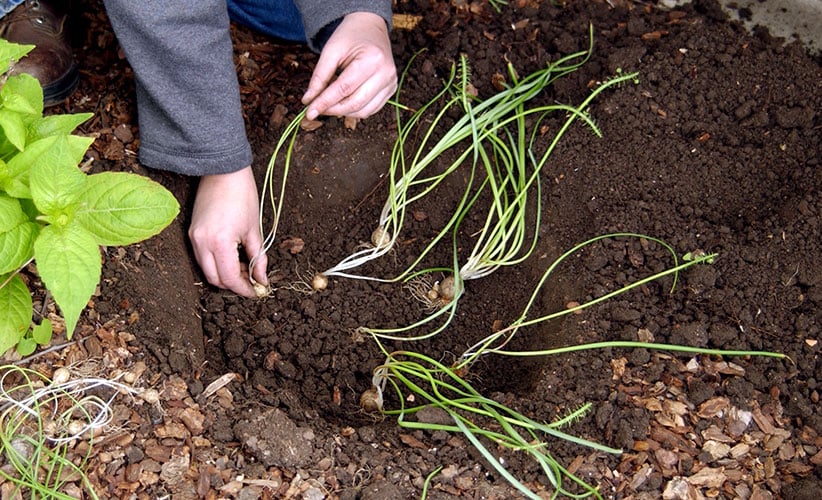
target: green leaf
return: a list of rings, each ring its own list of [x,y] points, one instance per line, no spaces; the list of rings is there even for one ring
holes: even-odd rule
[[[90,233],[78,225],[72,224],[63,228],[48,226],[42,229],[34,244],[34,254],[40,276],[62,311],[65,319],[67,337],[70,339],[80,315],[94,291],[101,275],[101,260],[99,247]]]
[[[32,328],[31,337],[36,343],[40,345],[44,345],[48,344],[51,340],[53,333],[52,323],[48,318],[44,318],[40,324],[36,325]]]
[[[75,214],[76,220],[87,230],[94,235],[98,244],[110,246],[121,246],[141,241],[157,234],[170,223],[179,212],[179,204],[171,193],[161,185],[145,177],[133,174],[119,172],[104,172],[88,176],[85,190],[82,194],[83,205]]]
[[[0,275],[6,273],[16,270],[24,265],[33,255],[33,243],[37,236],[40,226],[33,222],[25,221],[0,235]]]
[[[18,201],[19,201],[23,211],[27,216],[30,220],[34,221],[40,215],[36,207],[33,202],[30,198],[19,198]]]
[[[4,353],[17,344],[27,331],[31,322],[32,308],[32,301],[31,296],[24,282],[18,275],[14,275],[0,290],[0,329],[0,354]],[[9,275],[0,275],[0,285],[9,279]]]
[[[4,185],[4,189],[12,196],[19,198],[33,198],[29,186],[32,171],[39,164],[43,163],[50,164],[58,163],[60,169],[67,171],[70,169],[79,171],[77,165],[82,159],[88,146],[93,142],[93,138],[79,137],[80,136],[50,136],[35,141],[27,145],[26,149],[9,160],[7,164],[7,171],[9,179]]]
[[[7,93],[4,86],[4,91],[0,93],[3,108],[21,115],[21,118],[28,116],[39,117],[38,109],[24,96],[18,93]]]
[[[24,357],[31,355],[36,349],[37,345],[36,341],[29,337],[22,337],[17,345],[17,350],[20,355]]]
[[[9,77],[5,84],[0,92],[0,100],[5,108],[19,113],[25,124],[30,124],[33,120],[41,117],[43,113],[43,92],[39,81],[30,75],[26,74],[20,74]]]
[[[0,108],[0,126],[5,136],[17,149],[21,151],[25,148],[26,142],[26,129],[25,124],[20,114],[12,110],[4,108]]]
[[[32,165],[29,182],[31,197],[40,212],[47,215],[55,215],[64,213],[66,209],[75,205],[86,181],[86,175],[77,168],[77,162],[75,152],[76,147],[71,144],[77,139],[87,139],[73,136],[57,136],[53,146],[45,150]]]
[[[28,219],[21,206],[19,200],[18,200],[0,192],[0,235],[16,227],[20,224],[27,221]]]
[[[20,152],[14,145],[10,143],[6,137],[2,134],[0,134],[0,161],[3,161],[4,165],[3,171],[0,174],[0,189],[2,189],[4,179],[8,177],[8,174],[5,165],[5,161],[13,157]]]
[[[55,135],[68,135],[79,125],[93,116],[93,113],[80,113],[76,114],[57,114],[39,118],[29,125],[29,141],[33,141],[38,139]]]
[[[56,136],[44,138],[28,144],[25,150],[13,156],[6,164],[6,178],[2,188],[10,195],[17,198],[31,198],[29,186],[29,179],[32,166],[45,154],[53,147],[57,140]]]
[[[23,45],[10,42],[4,39],[0,39],[0,73],[4,73],[8,71],[10,64],[14,61],[18,61],[29,52],[34,49],[35,45]]]

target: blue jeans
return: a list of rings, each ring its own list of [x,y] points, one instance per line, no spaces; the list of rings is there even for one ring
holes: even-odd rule
[[[0,18],[12,11],[15,7],[24,2],[24,0],[0,0]]]
[[[264,34],[285,40],[299,42],[306,42],[300,13],[292,0],[227,0],[227,5],[230,18],[236,22],[249,27]],[[24,0],[0,0],[0,18],[24,2]]]
[[[267,35],[289,41],[300,42],[306,42],[301,16],[293,0],[227,0],[228,12],[232,20]]]

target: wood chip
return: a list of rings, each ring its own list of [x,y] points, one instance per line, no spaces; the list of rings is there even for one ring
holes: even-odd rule
[[[731,443],[735,441],[735,439],[723,433],[722,430],[715,425],[711,425],[701,433],[703,438],[703,439],[716,441],[724,443]]]
[[[685,403],[678,401],[669,400],[665,399],[663,403],[663,407],[665,411],[678,416],[683,416],[689,412],[689,408]]]
[[[730,450],[730,446],[727,444],[712,440],[708,440],[703,444],[702,451],[709,454],[713,460],[723,458],[729,454]]]
[[[323,122],[318,120],[311,120],[303,118],[300,124],[300,128],[305,131],[310,132],[314,131],[318,129],[323,126]]]
[[[697,486],[719,488],[727,478],[724,472],[721,468],[704,467],[695,474],[687,478],[687,481],[691,484]]]
[[[650,476],[654,469],[648,464],[644,464],[634,475],[629,485],[629,488],[635,491],[639,489],[647,480]]]
[[[288,108],[282,104],[278,104],[272,113],[269,118],[269,123],[272,128],[279,128],[283,124],[286,117],[288,113]]]
[[[412,30],[416,28],[419,23],[424,17],[420,15],[400,14],[392,14],[392,22],[394,29],[401,30]]]
[[[359,118],[346,116],[344,119],[344,127],[348,130],[356,130],[359,120]]]
[[[183,440],[188,438],[189,436],[187,429],[181,422],[169,422],[168,423],[155,427],[154,430],[155,435],[160,438],[173,438]]]
[[[459,473],[459,468],[455,464],[451,464],[442,469],[440,473],[443,479],[449,480],[455,478]]]
[[[650,343],[654,342],[655,338],[651,330],[644,328],[640,328],[637,332],[637,337],[640,342],[645,342]]]
[[[706,401],[699,406],[697,413],[700,418],[710,418],[718,416],[726,411],[730,406],[730,400],[725,397],[715,397]]]
[[[678,454],[670,450],[662,448],[658,448],[654,453],[654,456],[662,468],[666,470],[675,470],[679,460]]]
[[[625,368],[627,363],[627,359],[623,357],[618,359],[612,359],[610,362],[611,367],[613,372],[612,377],[613,380],[618,380],[622,378],[625,372]],[[569,309],[578,305],[578,304],[572,306],[570,302],[567,306]]]
[[[665,30],[654,30],[656,31],[649,32],[641,35],[641,39],[645,41],[658,40],[664,36],[669,34],[669,32]]]
[[[202,399],[206,399],[213,395],[220,389],[224,387],[230,383],[234,381],[242,381],[242,376],[237,373],[230,372],[223,375],[209,384],[203,392],[201,396]]]
[[[289,237],[282,241],[279,246],[280,249],[287,250],[293,255],[298,254],[303,251],[305,244],[303,239],[298,237]]]
[[[421,441],[415,437],[411,435],[407,434],[400,434],[399,437],[402,442],[408,446],[419,449],[428,449],[428,447]]]
[[[746,431],[753,417],[751,412],[739,409],[735,407],[731,407],[728,412],[726,428],[727,432],[733,437],[739,437]]]
[[[530,21],[530,20],[526,18],[512,24],[511,27],[514,31],[523,29],[529,25]]]
[[[412,213],[412,215],[415,221],[420,222],[424,221],[428,219],[428,215],[425,211],[416,209]]]
[[[582,455],[578,455],[567,468],[568,472],[572,474],[575,474],[577,470],[581,467],[584,462],[584,458]]]
[[[729,451],[731,458],[737,459],[748,454],[750,451],[750,445],[743,443],[739,443],[731,448]]]
[[[689,484],[686,479],[679,477],[675,477],[667,483],[663,493],[662,498],[668,500],[693,499],[700,498],[700,496],[693,485]]]
[[[180,414],[180,418],[192,435],[199,435],[203,433],[204,429],[203,424],[205,420],[205,416],[200,411],[192,407],[184,409]]]
[[[773,423],[773,419],[769,416],[764,415],[757,404],[752,411],[753,419],[761,431],[766,434],[773,434],[775,429]]]

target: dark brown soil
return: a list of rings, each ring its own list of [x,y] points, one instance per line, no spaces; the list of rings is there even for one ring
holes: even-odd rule
[[[592,84],[622,71],[639,71],[639,83],[607,91],[589,110],[604,134],[600,139],[578,123],[566,133],[543,171],[543,209],[538,247],[528,262],[470,283],[451,326],[431,340],[389,345],[416,350],[448,364],[469,345],[517,317],[542,273],[562,252],[591,237],[618,231],[643,233],[666,241],[680,254],[697,249],[720,254],[715,263],[686,271],[672,294],[669,280],[644,286],[577,315],[522,331],[514,348],[537,349],[596,341],[645,339],[710,348],[770,350],[787,354],[791,359],[692,356],[645,350],[610,349],[524,360],[485,357],[468,376],[480,391],[534,418],[552,420],[590,401],[592,410],[566,431],[625,451],[618,457],[549,439],[551,454],[610,498],[700,498],[810,498],[822,489],[822,414],[819,403],[822,266],[821,67],[799,44],[784,46],[761,31],[751,35],[725,18],[714,1],[704,0],[670,11],[648,5],[586,1],[513,1],[498,14],[486,2],[400,1],[396,13],[424,16],[417,26],[392,33],[398,68],[423,48],[410,68],[400,101],[416,107],[434,96],[458,55],[467,54],[480,98],[493,95],[495,74],[506,75],[506,60],[523,76],[562,56],[586,48],[589,22],[594,25],[595,49],[589,63],[545,91],[539,102],[580,103]],[[351,334],[359,326],[407,325],[425,314],[401,286],[335,279],[323,293],[301,294],[289,287],[307,270],[328,268],[369,238],[387,192],[385,176],[396,131],[393,109],[386,109],[351,130],[339,118],[324,119],[322,128],[298,136],[277,243],[269,254],[276,291],[264,300],[247,300],[202,284],[185,243],[186,214],[158,238],[119,252],[108,251],[101,291],[89,313],[90,324],[110,322],[133,333],[154,385],[183,389],[164,393],[166,425],[185,407],[205,417],[184,436],[156,436],[151,425],[140,426],[130,447],[165,446],[174,452],[148,457],[164,467],[182,452],[189,463],[181,475],[157,474],[115,487],[116,468],[96,478],[114,496],[193,498],[419,498],[425,477],[440,465],[446,468],[432,480],[431,498],[510,498],[513,491],[459,435],[401,430],[395,420],[364,413],[357,402],[383,357],[373,341]],[[99,5],[91,3],[82,17],[92,29],[82,42],[83,85],[65,109],[98,113],[84,131],[98,134],[96,167],[141,171],[167,184],[190,210],[192,181],[141,168],[133,153],[139,149],[131,75]],[[235,27],[237,64],[259,177],[285,124],[301,109],[298,100],[317,57],[299,46],[285,46]],[[660,245],[616,237],[594,244],[565,261],[546,285],[534,312],[544,314],[596,297],[672,264]],[[457,175],[433,195],[420,201],[395,255],[366,268],[372,275],[391,276],[434,236],[453,211],[465,179]],[[546,477],[525,455],[499,451],[512,473],[534,490],[549,495]],[[201,397],[205,386],[228,372],[239,376],[215,396]],[[295,237],[306,243],[297,254],[277,245]],[[429,265],[448,265],[451,253],[444,247],[440,260]],[[127,460],[141,465],[146,456],[135,452]],[[140,409],[144,421],[164,422]],[[717,442],[732,449],[714,453]]]

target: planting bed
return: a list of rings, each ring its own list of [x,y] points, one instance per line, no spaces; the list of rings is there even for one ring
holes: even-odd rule
[[[612,349],[528,359],[485,357],[465,376],[482,392],[537,420],[554,420],[590,401],[592,410],[564,431],[624,450],[618,457],[549,439],[554,456],[608,498],[810,498],[822,489],[822,413],[819,402],[822,281],[821,67],[798,43],[784,46],[761,31],[751,34],[726,18],[714,1],[702,0],[669,11],[651,4],[571,0],[565,3],[513,0],[497,14],[487,2],[401,1],[395,12],[409,15],[392,36],[399,69],[423,48],[411,66],[400,102],[415,107],[433,97],[459,54],[467,54],[480,98],[493,95],[496,75],[507,75],[506,60],[524,77],[548,61],[586,48],[589,22],[594,26],[595,47],[591,61],[547,90],[539,102],[579,103],[595,83],[622,71],[639,71],[639,83],[608,90],[589,109],[604,136],[599,139],[578,122],[563,138],[543,170],[543,207],[537,251],[524,264],[469,283],[452,325],[431,340],[388,344],[421,352],[449,364],[470,345],[518,316],[545,268],[564,251],[589,238],[609,232],[640,232],[669,242],[679,254],[697,250],[719,253],[714,264],[685,271],[672,294],[669,280],[644,286],[603,304],[521,332],[514,343],[516,349],[537,349],[608,340],[643,340],[715,348],[778,351],[791,359],[709,357],[645,350]],[[511,498],[514,492],[459,435],[399,429],[395,420],[364,412],[357,404],[382,356],[372,339],[355,334],[356,327],[406,325],[422,317],[421,307],[402,286],[333,279],[326,291],[307,296],[290,288],[303,271],[328,268],[369,238],[388,190],[385,176],[396,131],[394,109],[388,108],[350,129],[339,118],[324,119],[321,128],[298,135],[277,242],[269,257],[275,293],[261,300],[243,299],[202,284],[184,237],[185,215],[158,237],[138,246],[106,251],[103,282],[79,330],[85,343],[52,355],[54,364],[105,352],[107,364],[127,367],[141,360],[148,367],[141,381],[162,390],[159,406],[120,404],[127,431],[97,446],[89,473],[101,496],[151,498],[414,498],[420,495],[426,475],[443,466],[431,483],[429,498]],[[138,166],[139,139],[131,76],[99,3],[84,1],[80,89],[62,111],[96,111],[83,132],[97,134],[94,169],[141,171],[168,185],[190,211],[193,181]],[[298,46],[284,46],[235,26],[236,58],[250,137],[260,178],[279,134],[296,112],[316,56]],[[585,249],[564,262],[547,283],[536,306],[540,315],[586,301],[672,264],[670,256],[657,245],[635,239],[608,239]],[[384,277],[399,271],[451,216],[466,178],[457,173],[432,196],[417,202],[396,251],[365,270]],[[546,477],[524,454],[499,451],[510,471],[533,490],[549,495]],[[445,248],[425,264],[449,265],[450,252]],[[231,381],[212,395],[205,389],[222,375]],[[549,135],[564,118],[558,115],[547,123]],[[418,418],[434,422],[442,416],[432,411]]]

